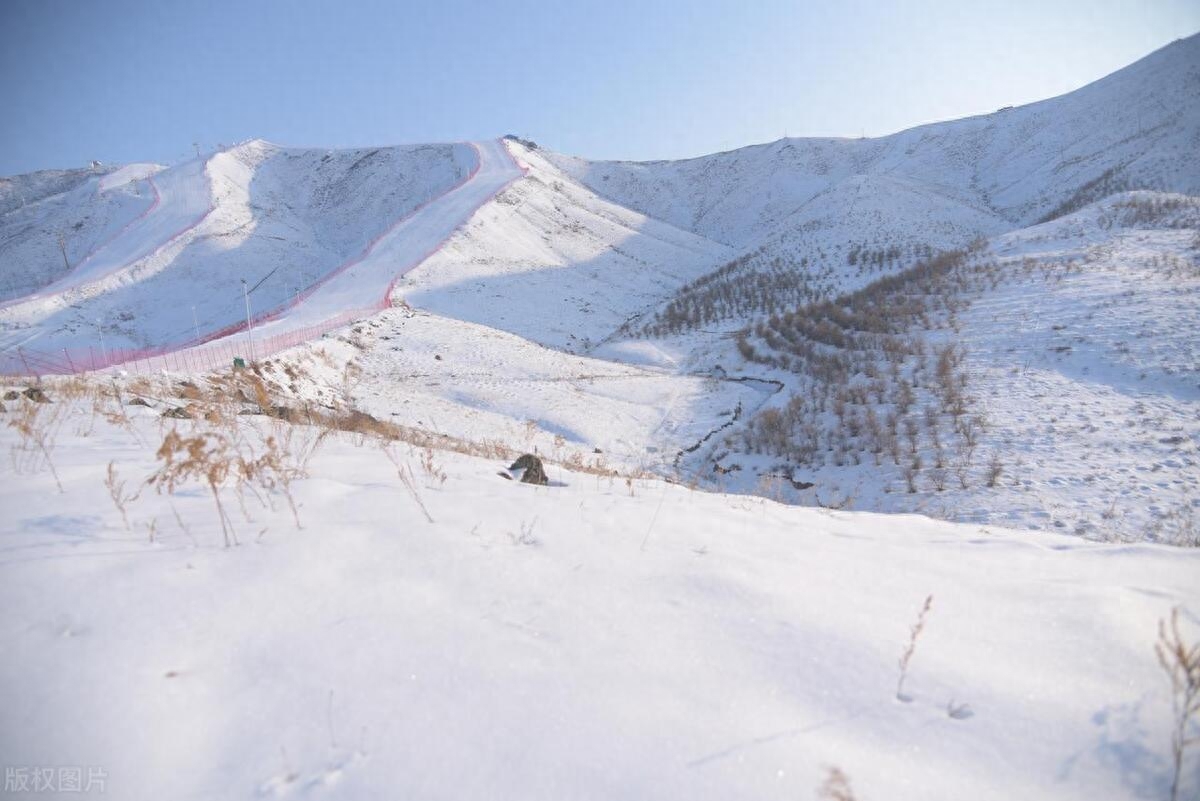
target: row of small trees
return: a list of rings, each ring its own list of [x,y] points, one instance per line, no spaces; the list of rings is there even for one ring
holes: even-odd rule
[[[738,433],[732,447],[777,457],[793,464],[812,467],[891,463],[903,478],[908,491],[917,492],[922,479],[938,491],[955,481],[964,489],[976,480],[994,483],[1000,475],[996,466],[977,464],[979,444],[987,425],[985,416],[973,408],[964,348],[952,341],[937,342],[930,332],[952,327],[969,294],[988,281],[991,264],[980,260],[981,242],[967,249],[938,254],[900,273],[880,279],[862,290],[770,317],[743,333],[737,342],[742,355],[750,360],[797,374],[788,402],[759,413]]]
[[[864,242],[832,247],[828,253],[823,248],[795,243],[788,249],[808,254],[801,256],[779,255],[776,249],[760,249],[744,255],[681,287],[667,304],[647,320],[637,320],[624,327],[620,333],[629,336],[654,337],[670,336],[728,321],[773,316],[837,296],[850,278],[856,283],[879,273],[894,272],[919,259],[932,257],[932,247],[921,243],[877,244]]]

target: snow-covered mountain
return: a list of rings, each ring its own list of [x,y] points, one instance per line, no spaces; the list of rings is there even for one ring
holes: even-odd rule
[[[794,138],[683,161],[661,162],[602,162],[552,154],[550,159],[579,180],[613,201],[745,251],[767,244],[775,254],[812,256],[818,247],[852,241],[874,242],[881,246],[914,238],[939,248],[962,244],[976,236],[1021,227],[1080,207],[1115,191],[1142,188],[1198,194],[1200,185],[1200,35],[1174,42],[1128,67],[1069,94],[1022,107],[1002,109],[988,115],[927,125],[876,139]],[[783,243],[798,229],[809,235],[804,247],[788,247]]]
[[[1195,35],[1068,95],[979,117],[934,124],[876,139],[792,139],[679,162],[588,162],[513,137],[485,142],[334,151],[287,148],[256,140],[168,168],[143,164],[21,176],[0,184],[0,261],[10,290],[0,309],[0,346],[6,371],[66,371],[118,362],[133,370],[219,368],[238,356],[269,357],[308,379],[278,382],[293,401],[326,403],[343,394],[346,368],[357,371],[360,402],[375,414],[464,436],[520,438],[530,422],[545,436],[529,438],[585,456],[598,449],[627,468],[793,500],[1139,538],[1192,502],[1185,490],[1198,469],[1194,425],[1197,224],[1191,205],[1200,188],[1200,37]],[[953,341],[964,350],[960,368],[976,378],[971,398],[989,424],[979,453],[1000,454],[1011,479],[1047,489],[1027,492],[974,475],[947,482],[940,441],[912,445],[920,470],[850,450],[833,457],[794,447],[761,449],[764,427],[789,408],[796,442],[845,419],[787,406],[806,392],[832,392],[828,376],[815,382],[796,353],[797,328],[779,321],[846,292],[894,294],[873,324],[932,349]],[[1071,429],[1070,446],[1102,470],[1067,471],[1040,445],[1048,432],[1036,424],[1051,387],[1069,406],[1105,406],[1109,419],[1144,420],[1136,410],[1154,403],[1162,412],[1143,428],[1144,446],[1105,450],[1115,433],[1095,423]],[[896,289],[940,252],[970,244],[989,284],[914,285],[939,296],[919,318]],[[1043,342],[1044,330],[981,312],[1027,296],[1023,310],[1056,333],[1108,314],[1103,349]],[[1135,487],[1098,523],[1097,497],[1148,465],[1169,479]],[[857,395],[838,401],[899,431],[922,405],[900,414],[881,399],[870,407]],[[1162,448],[1151,432],[1170,429]]]
[[[1200,600],[1200,35],[1061,98],[869,140],[793,139],[680,162],[590,163],[519,139],[330,151],[248,142],[173,166],[139,164],[42,173],[0,180],[0,528],[0,739],[7,793],[31,799],[71,778],[118,798],[560,798],[1117,799],[1170,797],[1172,712],[1179,708],[1153,648],[1174,613],[1191,644]],[[514,482],[513,458],[529,452],[545,460],[546,485]],[[1189,754],[1180,799],[1200,785]]]
[[[36,273],[38,290],[0,307],[0,323],[32,348],[61,349],[93,343],[101,326],[108,346],[139,348],[186,342],[245,320],[241,281],[249,283],[254,311],[278,308],[366,252],[398,221],[465,178],[477,165],[477,156],[468,145],[433,145],[338,151],[289,149],[256,140],[166,169],[123,170],[108,176],[88,176],[70,191],[19,207],[1,218],[0,261],[27,284]],[[58,243],[67,242],[66,267]]]
[[[571,351],[583,351],[613,332],[630,318],[651,309],[685,283],[702,276],[732,255],[732,249],[603,199],[562,173],[540,152],[511,141],[506,143],[526,169],[525,177],[509,186],[417,269],[396,284],[395,294],[414,305],[449,317],[476,322],[517,334],[540,344]]]

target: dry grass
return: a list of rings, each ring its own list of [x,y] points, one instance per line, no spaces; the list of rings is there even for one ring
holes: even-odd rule
[[[1171,743],[1173,771],[1171,801],[1180,799],[1183,764],[1187,750],[1200,742],[1200,733],[1190,733],[1200,729],[1200,642],[1187,643],[1180,631],[1179,624],[1180,611],[1177,607],[1172,610],[1169,620],[1160,620],[1158,641],[1155,645],[1155,651],[1160,665],[1168,677],[1171,685],[1173,718]]]
[[[439,486],[443,485],[447,479],[447,475],[437,462],[432,448],[427,447],[421,450],[420,459],[422,470],[429,479],[437,482]]]
[[[304,382],[310,379],[295,367],[290,370],[249,370],[226,374],[193,377],[184,381],[167,376],[47,378],[41,385],[58,403],[36,403],[21,399],[9,404],[8,425],[20,435],[12,450],[17,471],[49,468],[62,491],[52,459],[54,438],[64,419],[81,408],[94,420],[100,416],[145,443],[126,407],[131,403],[162,411],[185,410],[190,417],[175,419],[158,415],[160,441],[155,451],[158,467],[143,482],[170,496],[187,485],[206,487],[216,509],[226,548],[239,542],[229,511],[227,492],[232,489],[247,521],[246,492],[268,507],[276,492],[286,500],[298,528],[302,523],[292,490],[294,480],[307,475],[309,461],[327,439],[348,436],[355,445],[380,445],[396,467],[399,478],[427,518],[433,520],[416,487],[416,472],[398,459],[393,445],[405,443],[429,486],[440,486],[449,478],[439,462],[438,453],[447,451],[480,458],[510,461],[525,451],[496,439],[473,440],[382,420],[333,399],[334,408],[289,400],[286,387],[275,381]],[[143,485],[128,480],[113,462],[105,473],[104,484],[127,529],[134,526],[130,513]],[[559,448],[559,461],[544,461],[601,478],[625,477],[631,493],[634,479],[645,475],[621,473],[607,464],[602,456],[589,457]],[[358,377],[350,370],[343,377],[343,389],[351,391]],[[247,425],[247,415],[267,418],[267,424]],[[172,512],[182,531],[191,534],[172,504]]]
[[[304,475],[302,467],[294,462],[292,454],[280,447],[280,441],[273,436],[263,438],[259,452],[252,451],[244,441],[240,444],[220,432],[204,431],[186,437],[173,428],[167,431],[155,457],[163,464],[145,482],[171,495],[180,487],[194,482],[207,486],[215,504],[226,547],[239,543],[236,533],[222,501],[221,492],[225,485],[231,483],[244,512],[244,492],[249,491],[262,500],[257,491],[261,489],[268,493],[279,490],[287,500],[298,528],[301,520],[290,489],[292,481]]]
[[[851,786],[848,776],[839,768],[835,766],[828,768],[826,779],[818,790],[817,797],[823,801],[857,801]]]
[[[394,465],[402,485],[408,492],[418,506],[429,523],[435,523],[423,501],[417,489],[415,480],[411,468],[406,464],[402,463],[391,442],[385,440],[382,444],[382,450],[385,455]]]
[[[923,631],[928,613],[931,609],[933,596],[929,595],[926,599],[915,623],[910,629],[910,638],[898,662],[900,673],[897,686],[896,699],[906,702],[912,699],[904,694],[903,689],[910,663],[915,651],[917,643]]]
[[[21,399],[14,402],[7,425],[17,433],[18,438],[12,447],[11,454],[15,472],[36,472],[44,466],[48,468],[60,492],[64,491],[52,457],[55,439],[65,418],[66,405],[62,403],[39,403]]]
[[[114,462],[110,461],[107,467],[105,485],[115,506],[121,514],[124,524],[127,530],[131,529],[127,513],[127,506],[138,498],[139,492],[129,492],[126,488],[125,480],[120,479]]]
[[[233,456],[228,441],[217,433],[203,433],[193,437],[184,438],[175,429],[168,431],[156,454],[156,458],[164,464],[146,481],[160,492],[164,490],[169,494],[174,494],[177,488],[193,482],[206,484],[214,500],[221,525],[226,547],[237,543],[236,535],[221,500],[220,489],[233,470]]]

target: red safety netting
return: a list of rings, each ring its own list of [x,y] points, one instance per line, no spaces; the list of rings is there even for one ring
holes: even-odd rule
[[[343,263],[292,299],[280,306],[251,317],[248,336],[233,336],[248,330],[247,322],[236,323],[189,341],[145,349],[106,349],[99,345],[81,348],[46,351],[18,347],[0,354],[0,375],[21,376],[68,375],[120,367],[134,373],[146,373],[162,371],[204,372],[231,367],[237,357],[249,361],[265,358],[287,348],[315,339],[356,319],[374,314],[391,306],[391,297],[396,283],[404,273],[394,276],[381,299],[372,306],[347,310],[316,324],[260,339],[253,335],[253,327],[273,320],[302,303],[328,281],[365,259],[387,235],[391,233],[403,222],[430,203],[432,199],[421,204],[374,238],[360,254]],[[447,194],[471,180],[479,169],[483,157],[474,143],[470,143],[477,153],[476,164],[465,177],[441,194]],[[440,249],[458,227],[416,261],[413,266],[418,265]],[[501,187],[478,203],[464,219],[468,218],[505,188]],[[528,166],[520,163],[505,147],[505,151],[523,175],[528,173]],[[211,209],[183,231],[195,226],[211,213]],[[171,236],[173,240],[183,232]]]

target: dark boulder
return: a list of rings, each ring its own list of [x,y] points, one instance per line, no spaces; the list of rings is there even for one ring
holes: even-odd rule
[[[537,485],[545,485],[549,483],[542,461],[538,456],[531,454],[523,454],[508,469],[520,482]]]
[[[295,412],[292,408],[281,405],[275,405],[263,410],[267,416],[287,422],[295,422]]]

